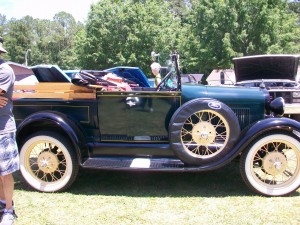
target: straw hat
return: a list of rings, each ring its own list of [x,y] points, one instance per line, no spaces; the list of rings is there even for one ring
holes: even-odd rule
[[[7,53],[7,52],[3,47],[2,45],[4,40],[2,39],[4,38],[0,37],[0,53]]]

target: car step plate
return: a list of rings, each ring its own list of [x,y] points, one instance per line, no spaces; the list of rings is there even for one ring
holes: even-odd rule
[[[89,158],[83,163],[83,167],[87,168],[104,169],[112,169],[129,170],[133,169],[156,170],[160,170],[179,169],[184,167],[184,165],[180,160],[172,159],[162,159],[140,158],[117,158],[119,159],[113,158]]]

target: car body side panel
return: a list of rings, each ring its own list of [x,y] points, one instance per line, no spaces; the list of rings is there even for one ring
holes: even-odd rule
[[[99,125],[101,136],[101,141],[104,142],[154,142],[159,143],[164,142],[168,142],[168,132],[167,128],[171,117],[174,112],[181,104],[180,92],[145,92],[141,91],[139,92],[100,92],[97,94],[98,104],[98,111]]]
[[[86,135],[82,129],[80,129],[80,125],[75,123],[76,122],[71,120],[64,114],[59,112],[53,111],[39,111],[41,112],[34,113],[30,115],[20,123],[18,124],[17,135],[17,140],[19,144],[23,142],[24,138],[25,138],[29,135],[42,130],[52,129],[58,133],[63,134],[73,145],[75,149],[79,162],[82,162],[82,159],[88,157],[88,146],[86,142]]]
[[[230,107],[234,111],[240,122],[241,129],[256,121],[264,118],[265,110],[265,105],[268,100],[269,102],[269,95],[266,90],[261,89],[257,88],[242,88],[223,86],[213,86],[195,85],[191,85],[184,84],[182,87],[182,102],[184,103],[193,99],[200,98],[197,96],[203,96],[203,98],[209,98],[218,100],[224,103]]]
[[[247,129],[244,130],[240,136],[239,140],[233,148],[223,157],[216,158],[216,160],[208,164],[196,166],[186,166],[182,163],[183,166],[170,169],[170,171],[184,171],[201,172],[213,170],[220,168],[231,162],[235,158],[260,136],[265,134],[269,132],[278,132],[276,133],[287,132],[292,133],[300,139],[300,124],[293,120],[286,118],[269,118],[257,122]],[[133,159],[137,157],[144,157],[163,161],[167,159],[177,159],[172,152],[171,147],[167,144],[156,144],[152,145],[146,144],[134,144],[130,143],[124,144],[107,144],[107,145],[99,143],[100,145],[93,147],[98,150],[94,156],[97,157],[107,157],[111,156],[115,158],[124,159]],[[164,168],[158,168],[155,170],[167,170]],[[117,154],[111,155],[112,152],[119,153]],[[107,149],[101,151],[98,149]],[[144,152],[150,154],[141,154]],[[120,168],[125,169],[121,165]],[[116,151],[111,149],[116,148]],[[126,168],[129,170],[130,168]]]
[[[71,120],[75,122],[81,126],[86,136],[86,141],[96,140],[100,140],[99,129],[97,128],[98,124],[97,113],[97,107],[96,100],[78,100],[68,101],[56,99],[55,100],[51,99],[46,99],[37,101],[36,99],[19,99],[14,101],[14,106],[13,110],[17,126],[22,122],[33,114],[40,112],[51,111],[61,113],[68,117]]]
[[[173,151],[168,143],[152,143],[154,144],[146,143],[142,143],[144,142],[139,143],[135,142],[136,143],[122,142],[117,143],[107,142],[99,142],[95,143],[91,143],[89,148],[93,150],[90,153],[91,158],[106,157],[129,157],[133,158],[140,157],[161,158],[159,157],[168,158],[176,158]]]

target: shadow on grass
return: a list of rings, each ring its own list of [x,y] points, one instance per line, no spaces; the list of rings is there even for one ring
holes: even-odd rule
[[[80,170],[76,180],[70,188],[65,192],[80,195],[107,195],[143,197],[202,197],[249,196],[254,195],[244,183],[239,172],[239,165],[238,161],[233,161],[231,164],[214,171],[202,173],[188,173],[152,172],[114,171],[84,170]],[[32,191],[21,178],[20,174],[16,174],[15,179],[16,183],[14,188],[21,190]]]

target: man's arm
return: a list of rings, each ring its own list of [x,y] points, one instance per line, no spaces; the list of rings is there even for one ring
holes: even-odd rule
[[[4,108],[2,107],[6,106],[8,98],[7,100],[7,98],[0,95],[0,108]]]
[[[8,99],[6,97],[2,96],[5,92],[5,91],[0,88],[0,108],[4,108],[2,107],[6,106],[7,102]]]

